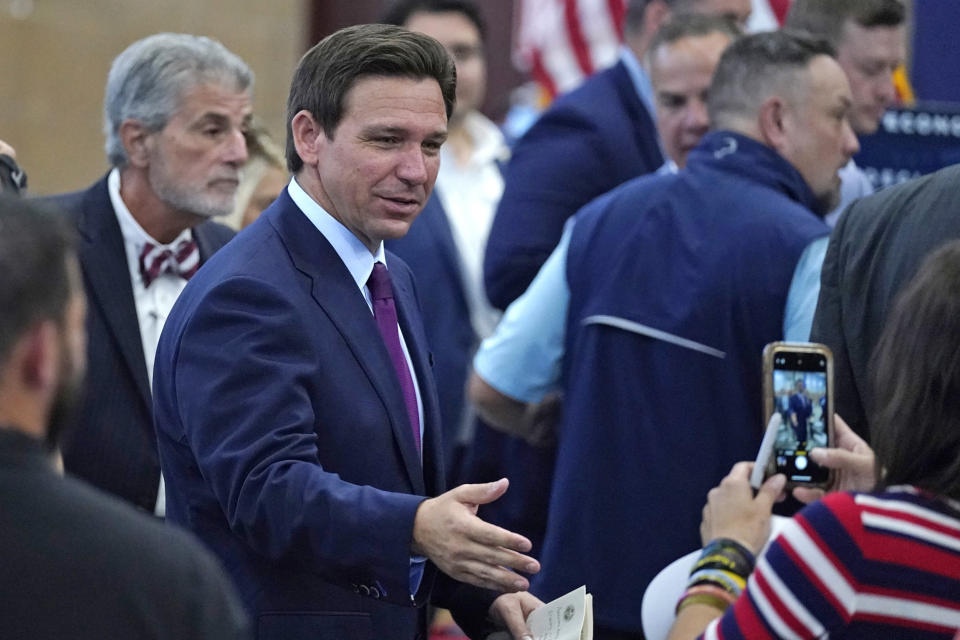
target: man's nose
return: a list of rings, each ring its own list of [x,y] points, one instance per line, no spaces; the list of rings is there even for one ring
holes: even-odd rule
[[[707,107],[705,102],[701,100],[692,100],[687,109],[685,115],[685,123],[689,129],[706,131],[709,127],[709,119]]]
[[[244,165],[248,158],[247,141],[242,130],[236,129],[229,134],[228,138],[224,143],[225,146],[223,160],[238,167]]]
[[[408,184],[417,185],[425,183],[428,177],[427,159],[419,145],[411,145],[410,148],[403,150],[397,169],[397,176],[403,181]]]
[[[843,150],[845,155],[848,159],[860,151],[860,147],[857,137],[848,119],[844,119],[843,142]]]

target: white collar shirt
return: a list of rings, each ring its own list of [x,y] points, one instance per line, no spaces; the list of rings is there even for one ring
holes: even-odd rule
[[[153,367],[159,338],[165,322],[174,304],[186,285],[186,280],[175,274],[162,273],[146,288],[140,274],[139,257],[145,244],[149,242],[163,248],[173,249],[181,241],[192,238],[191,229],[186,229],[170,243],[164,244],[151,237],[134,218],[120,195],[121,179],[119,170],[115,168],[108,174],[107,185],[108,193],[122,234],[130,279],[131,283],[149,384],[152,391]],[[163,479],[161,474],[155,513],[159,516],[165,516],[165,493]]]
[[[465,116],[464,126],[473,143],[473,151],[465,163],[460,164],[446,144],[441,149],[441,162],[436,184],[438,196],[448,219],[460,261],[464,288],[474,331],[482,339],[491,335],[501,315],[487,300],[483,282],[483,261],[486,245],[496,208],[504,190],[504,180],[498,163],[509,159],[509,151],[502,133],[494,123],[478,112],[471,112]]]

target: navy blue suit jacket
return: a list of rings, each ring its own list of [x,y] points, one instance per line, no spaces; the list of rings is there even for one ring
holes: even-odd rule
[[[76,422],[64,436],[62,450],[65,467],[67,471],[150,512],[155,509],[160,473],[147,371],[124,243],[104,178],[86,190],[47,198],[46,202],[65,211],[78,230],[79,240],[78,249],[88,304],[87,384]],[[203,262],[233,237],[235,233],[225,226],[209,221],[196,226],[193,232]]]
[[[424,497],[443,490],[439,414],[431,367],[411,274],[399,257],[387,257],[401,326],[419,383],[424,409],[423,463],[417,453],[400,388],[368,305],[339,256],[284,191],[275,203],[190,282],[165,325],[158,350],[154,389],[160,454],[166,480],[168,519],[192,530],[220,556],[253,616],[259,638],[416,638],[425,632],[424,603],[438,572],[428,563],[415,601],[409,592],[410,548],[415,511]],[[441,591],[452,598],[438,602],[457,609],[457,598],[471,589],[452,582]],[[481,620],[493,597],[467,597]]]
[[[515,145],[505,176],[505,190],[492,226],[485,255],[484,273],[486,292],[493,305],[503,309],[523,293],[559,241],[566,220],[590,201],[629,179],[657,170],[664,162],[654,123],[640,99],[626,66],[622,62],[591,77],[579,88],[557,100]]]

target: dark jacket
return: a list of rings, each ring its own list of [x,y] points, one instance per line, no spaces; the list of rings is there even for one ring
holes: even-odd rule
[[[870,416],[875,404],[872,392],[868,363],[882,331],[887,315],[898,292],[914,276],[923,260],[929,253],[960,236],[960,215],[956,209],[960,197],[960,165],[953,165],[931,175],[894,187],[855,202],[841,218],[831,237],[822,270],[820,295],[811,333],[811,341],[826,343],[834,353],[835,410],[858,433],[869,440]]]
[[[564,368],[565,402],[540,575],[534,577],[533,592],[546,601],[584,583],[594,596],[594,618],[600,626],[636,632],[642,630],[639,601],[649,581],[670,562],[700,545],[699,526],[704,498],[736,462],[754,457],[762,436],[761,355],[765,343],[781,339],[786,298],[797,260],[809,243],[829,230],[810,210],[815,197],[798,172],[776,152],[748,138],[726,131],[707,135],[678,175],[638,177],[588,206],[577,217],[567,257],[567,279],[570,289]]]
[[[0,616],[3,639],[14,640],[137,638],[163,640],[240,640],[250,635],[246,616],[233,589],[214,557],[187,535],[147,515],[136,513],[133,508],[76,480],[56,474],[39,442],[12,430],[0,429]]]
[[[124,242],[104,178],[86,190],[47,198],[46,202],[65,211],[79,232],[78,251],[87,298],[88,362],[87,385],[76,423],[64,436],[62,447],[65,468],[71,473],[150,512],[155,508],[160,475],[155,432],[153,427],[151,394]],[[203,262],[233,237],[234,232],[225,226],[207,221],[192,230]]]

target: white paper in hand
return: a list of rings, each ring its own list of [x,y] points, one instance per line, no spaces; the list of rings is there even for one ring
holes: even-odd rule
[[[593,640],[592,596],[586,592],[586,586],[581,587],[533,611],[526,620],[535,640]]]

